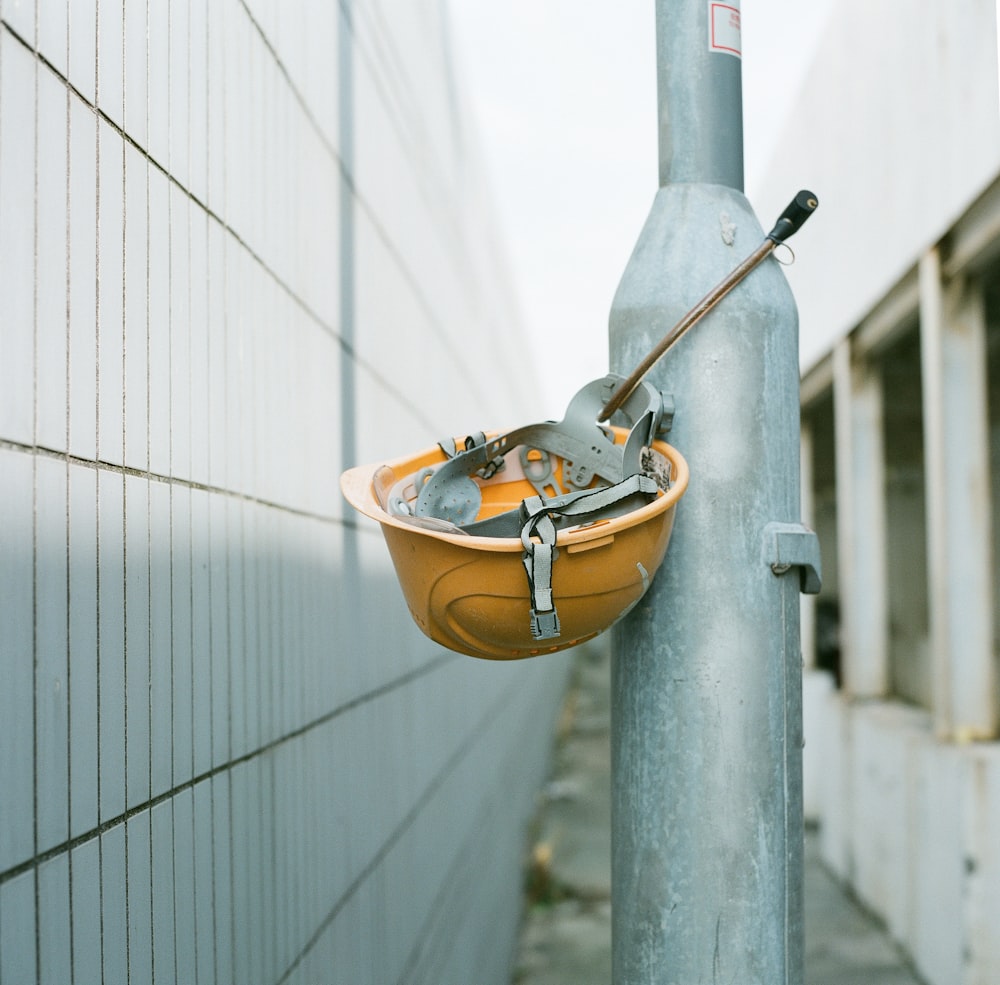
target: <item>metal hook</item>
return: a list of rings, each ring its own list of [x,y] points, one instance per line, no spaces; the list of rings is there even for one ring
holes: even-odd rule
[[[784,266],[790,266],[794,264],[796,259],[794,251],[787,242],[782,242],[777,244],[772,254],[779,263]],[[782,248],[788,252],[788,259],[783,259],[777,252]]]

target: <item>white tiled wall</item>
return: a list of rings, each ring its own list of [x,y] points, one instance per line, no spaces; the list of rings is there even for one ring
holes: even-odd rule
[[[0,742],[0,982],[363,982],[506,983],[517,921],[523,829],[542,770],[568,661],[562,657],[505,667],[456,656],[427,643],[410,622],[378,532],[347,513],[336,484],[347,459],[401,454],[447,434],[532,420],[539,408],[461,100],[446,62],[444,4],[347,0],[315,10],[260,0],[36,3],[0,0]],[[341,380],[353,381],[354,406],[344,408]]]

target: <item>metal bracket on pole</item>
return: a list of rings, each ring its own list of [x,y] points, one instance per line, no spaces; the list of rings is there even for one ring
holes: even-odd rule
[[[660,390],[662,404],[660,422],[657,432],[658,437],[665,438],[669,433],[672,427],[675,413],[675,403],[673,395]]]
[[[794,567],[799,567],[800,591],[804,594],[819,594],[821,587],[821,561],[818,537],[811,529],[800,523],[771,522],[764,528],[765,557],[775,576],[781,576]]]

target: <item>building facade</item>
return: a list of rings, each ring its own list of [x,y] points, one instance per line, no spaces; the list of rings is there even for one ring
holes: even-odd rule
[[[431,645],[411,623],[376,525],[357,521],[338,493],[343,468],[425,447],[441,437],[532,418],[530,367],[507,365],[520,325],[452,55],[444,3],[355,0],[305,7],[256,0],[44,3],[4,0],[0,5],[0,736],[0,982],[375,983],[508,983],[520,909],[521,855],[569,663],[564,656],[507,665],[475,661]]]
[[[807,812],[820,824],[823,858],[878,915],[930,985],[985,985],[1000,980],[1000,952],[994,927],[1000,901],[1000,450],[1000,86],[997,57],[997,6],[994,0],[963,0],[957,4],[873,5],[852,0],[835,6],[759,199],[772,204],[802,183],[818,192],[822,208],[794,244],[802,257],[790,271],[802,318],[803,500],[823,546],[824,588],[817,600],[805,600]]]

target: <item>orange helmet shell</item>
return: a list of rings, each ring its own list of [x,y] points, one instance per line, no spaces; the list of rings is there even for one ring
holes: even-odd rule
[[[530,598],[522,560],[524,549],[521,538],[476,536],[409,516],[396,515],[387,508],[389,492],[404,479],[447,460],[440,446],[382,465],[358,466],[342,474],[341,489],[353,508],[379,522],[412,617],[427,637],[453,650],[486,659],[516,659],[559,651],[594,637],[620,619],[643,596],[665,555],[672,528],[675,508],[688,483],[688,466],[678,451],[659,439],[650,448],[669,462],[670,488],[660,489],[653,500],[632,512],[559,530],[556,543],[557,562],[552,566],[552,590],[557,598],[561,630],[557,639],[537,640],[529,627]],[[500,476],[483,484],[479,520],[519,506],[524,499],[535,495],[535,488],[522,476],[506,482]],[[615,444],[623,444],[629,432],[615,426]]]

